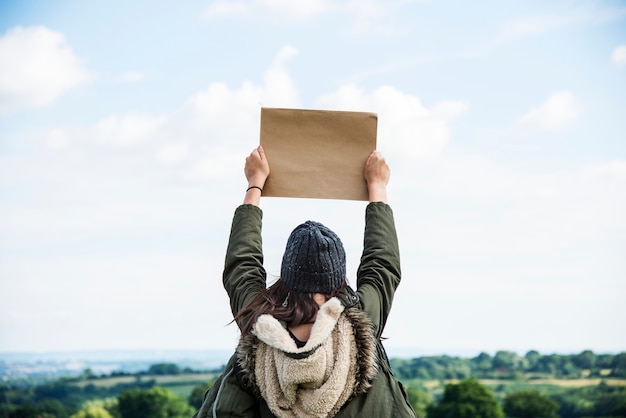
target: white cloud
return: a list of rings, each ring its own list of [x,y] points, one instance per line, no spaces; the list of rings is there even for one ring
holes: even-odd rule
[[[277,56],[264,76],[264,81],[268,87],[264,92],[265,106],[274,101],[284,103],[289,106],[294,105],[299,101],[296,87],[289,73],[286,68],[285,64],[298,53],[297,49],[289,45],[281,48]]]
[[[463,101],[446,101],[436,104],[431,109],[423,105],[418,97],[404,93],[392,87],[381,87],[370,93],[366,93],[356,85],[347,85],[330,94],[322,96],[317,103],[318,107],[327,109],[369,111],[377,113],[379,118],[378,137],[379,150],[400,158],[425,158],[437,156],[441,153],[449,139],[451,121],[465,112],[469,106]]]
[[[81,61],[66,42],[62,34],[44,27],[17,27],[10,30],[0,38],[0,62],[4,63],[0,68],[0,112],[5,112],[24,107],[39,107],[48,105],[57,99],[63,93],[90,80],[93,76],[85,69]]]
[[[158,149],[156,155],[156,159],[163,164],[168,165],[172,165],[180,162],[188,155],[189,149],[188,144],[182,143],[173,143],[164,145]]]
[[[114,115],[106,117],[97,122],[93,126],[83,127],[53,128],[44,135],[44,143],[50,148],[65,148],[71,145],[86,147],[97,145],[104,145],[118,147],[126,147],[135,146],[149,140],[155,136],[166,121],[166,117],[143,114],[130,113],[125,115]]]
[[[483,44],[467,50],[463,55],[476,56],[483,56],[502,46],[515,42],[540,36],[564,28],[577,25],[596,25],[622,18],[626,13],[626,7],[604,7],[601,3],[591,2],[584,2],[577,4],[565,4],[566,9],[557,9],[550,12],[538,15],[518,17],[503,23],[496,32]]]
[[[575,96],[570,91],[561,91],[551,95],[541,104],[519,118],[517,122],[516,127],[520,129],[526,129],[546,131],[558,131],[569,127],[577,120],[581,112],[581,108]]]
[[[250,4],[249,2],[243,1],[218,0],[213,2],[201,13],[201,17],[208,20],[219,17],[231,15],[245,14],[249,10]]]
[[[554,15],[543,15],[519,18],[505,23],[502,27],[500,31],[495,37],[493,41],[495,45],[502,45],[511,42],[535,36],[581,21],[585,16],[570,13],[556,16]]]
[[[67,133],[64,129],[58,128],[54,128],[46,135],[45,140],[46,145],[51,148],[66,148],[69,144],[69,139]]]
[[[346,15],[353,19],[353,22],[346,31],[351,35],[381,36],[379,35],[392,36],[409,32],[411,28],[394,20],[394,16],[399,8],[410,2],[403,0],[382,2],[378,0],[346,0],[340,1],[318,0],[302,0],[298,1],[286,0],[262,0],[236,1],[216,0],[201,12],[200,17],[204,20],[216,19],[221,17],[234,16],[256,17],[261,16],[281,17],[283,22],[291,22],[312,19],[332,14],[337,15]]]
[[[626,45],[620,45],[614,49],[611,55],[611,63],[619,67],[623,67],[626,66]]]
[[[481,155],[462,154],[458,155],[445,155],[433,164],[414,170],[411,182],[404,190],[419,190],[419,195],[434,202],[449,201],[463,202],[464,209],[461,213],[447,208],[437,214],[437,222],[425,221],[421,226],[424,250],[438,249],[456,254],[483,254],[549,252],[575,246],[597,238],[610,231],[626,229],[626,219],[620,214],[626,210],[626,196],[619,192],[626,187],[626,161],[613,161],[589,164],[569,170],[536,174]]]
[[[310,18],[321,14],[329,10],[330,6],[330,2],[326,0],[302,0],[295,2],[291,0],[258,0],[259,5],[290,18],[299,19]]]
[[[375,0],[348,0],[345,4],[339,11],[354,16],[354,23],[349,29],[351,34],[359,36],[399,36],[408,34],[413,28],[397,21],[396,16],[403,14],[399,9],[411,2],[403,1],[387,1],[383,2]]]
[[[137,114],[130,114],[122,116],[110,116],[100,121],[93,127],[92,134],[95,141],[97,142],[121,146],[128,146],[137,144],[145,141],[155,134],[164,122],[166,118]]]
[[[135,70],[130,70],[125,72],[120,75],[120,81],[125,82],[136,82],[141,81],[145,79],[145,75],[143,72]]]
[[[302,0],[295,2],[288,0],[264,0],[242,1],[232,1],[217,0],[212,3],[201,13],[201,17],[207,20],[224,16],[235,15],[246,15],[258,11],[268,11],[289,19],[308,19],[319,15],[331,9],[330,3],[325,0]]]

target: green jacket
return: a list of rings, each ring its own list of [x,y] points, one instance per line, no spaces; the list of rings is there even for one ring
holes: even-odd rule
[[[402,384],[394,377],[385,351],[380,340],[391,308],[394,294],[401,278],[399,250],[392,210],[387,204],[380,202],[368,204],[365,215],[364,247],[357,275],[357,292],[348,290],[342,299],[344,305],[356,305],[366,312],[374,326],[374,333],[377,339],[378,373],[372,382],[372,386],[366,393],[350,399],[335,416],[340,417],[415,417]],[[252,297],[266,288],[266,273],[264,269],[261,234],[262,212],[258,207],[251,205],[242,205],[235,210],[226,256],[223,282],[230,299],[233,316],[250,301]],[[205,395],[204,403],[194,416],[198,418],[221,417],[274,417],[264,400],[243,383],[242,373],[234,354],[227,364],[225,370]]]

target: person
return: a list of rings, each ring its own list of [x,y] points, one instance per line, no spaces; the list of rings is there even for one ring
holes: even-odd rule
[[[230,298],[230,305],[241,335],[236,351],[217,380],[205,394],[204,402],[193,417],[415,417],[404,387],[394,376],[381,340],[395,291],[401,280],[399,249],[392,210],[387,203],[387,186],[391,171],[380,152],[372,150],[363,168],[370,198],[365,213],[364,247],[357,273],[357,291],[347,284],[345,250],[339,237],[323,224],[309,220],[297,226],[289,236],[283,257],[280,278],[267,289],[263,258],[261,233],[262,212],[259,206],[262,189],[270,173],[269,165],[263,149],[260,145],[246,159],[244,171],[248,185],[242,205],[235,210],[225,260],[223,283]]]

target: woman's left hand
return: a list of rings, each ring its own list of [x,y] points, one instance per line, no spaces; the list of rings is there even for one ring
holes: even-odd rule
[[[253,186],[263,188],[266,180],[270,172],[269,165],[263,149],[261,145],[257,146],[246,159],[244,170],[245,175],[248,182],[248,187]]]
[[[258,206],[260,201],[261,193],[270,172],[269,165],[263,149],[261,145],[260,145],[252,151],[250,155],[246,158],[244,170],[245,175],[248,182],[248,188],[244,200],[244,204],[252,204]]]

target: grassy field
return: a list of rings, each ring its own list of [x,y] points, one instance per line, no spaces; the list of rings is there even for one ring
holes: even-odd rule
[[[218,373],[202,373],[198,374],[162,375],[123,376],[118,376],[94,379],[76,382],[75,386],[84,387],[88,385],[93,385],[97,387],[105,387],[109,388],[119,384],[131,384],[137,382],[145,382],[154,380],[158,386],[165,387],[182,398],[187,399],[189,395],[196,386],[203,385],[213,380],[217,377]]]
[[[555,379],[551,378],[539,379],[535,376],[531,379],[512,380],[498,379],[479,379],[479,381],[495,394],[497,398],[501,399],[508,394],[522,390],[537,390],[546,394],[554,394],[563,391],[564,389],[579,388],[589,386],[596,386],[603,381],[608,385],[622,386],[626,386],[626,379],[604,378],[606,379],[592,378],[566,379]],[[432,396],[442,394],[446,383],[458,383],[458,380],[420,380],[416,379],[402,382],[407,386],[416,388],[424,391],[428,393]]]
[[[155,380],[157,385],[162,386],[172,386],[188,384],[197,384],[212,380],[218,375],[215,373],[201,373],[197,374],[163,375],[142,375],[139,380],[137,376],[119,376],[93,379],[77,382],[76,385],[82,387],[92,384],[98,387],[111,387],[120,384],[127,384],[139,381],[146,381]]]
[[[535,375],[530,379],[515,380],[485,379],[478,380],[489,388],[499,398],[516,391],[530,389],[535,389],[545,393],[555,393],[567,388],[578,388],[588,386],[597,386],[602,381],[609,385],[626,386],[626,379],[616,379],[608,378],[604,379],[594,378],[566,379],[555,379],[551,378],[539,379]],[[185,400],[197,385],[204,385],[217,377],[217,373],[203,373],[201,374],[159,375],[125,376],[119,376],[87,380],[75,383],[78,386],[83,387],[90,384],[102,387],[112,387],[118,384],[132,384],[133,382],[154,380],[157,385],[167,388]],[[420,389],[434,395],[443,393],[445,383],[457,383],[457,380],[422,380],[416,379],[402,382],[407,386]]]

